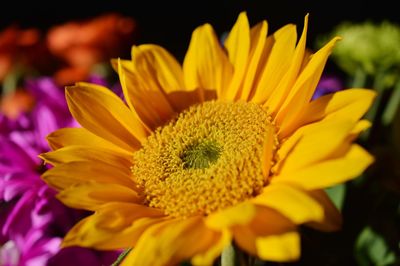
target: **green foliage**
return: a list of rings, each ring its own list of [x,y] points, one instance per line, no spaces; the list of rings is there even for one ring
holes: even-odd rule
[[[355,248],[355,252],[358,263],[362,266],[369,266],[373,265],[380,266],[394,265],[396,259],[395,252],[391,251],[386,242],[383,236],[380,235],[367,226],[363,230],[360,234],[357,240]]]
[[[373,89],[377,92],[377,96],[371,108],[364,118],[372,122],[371,128],[364,132],[357,141],[375,156],[375,162],[363,175],[349,183],[333,187],[326,190],[332,201],[342,213],[344,223],[341,231],[332,233],[321,233],[310,230],[303,230],[303,249],[301,262],[292,265],[332,265],[379,266],[400,265],[400,27],[387,21],[379,24],[371,22],[357,24],[346,22],[339,25],[330,33],[317,39],[316,50],[331,37],[339,35],[342,39],[333,50],[331,59],[327,64],[333,64],[346,80],[345,88],[358,87]]]
[[[339,210],[343,210],[342,209],[344,202],[346,191],[346,185],[344,184],[340,184],[333,187],[329,188],[325,190],[328,195],[332,201]]]
[[[400,27],[397,25],[388,21],[384,21],[379,24],[371,22],[360,23],[358,24],[347,22],[343,22],[335,27],[333,31],[329,34],[321,37],[317,39],[317,45],[320,46],[334,36],[339,36],[343,38],[338,44],[332,54],[333,60],[345,71],[350,75],[355,75],[355,71],[360,68],[365,72],[373,76],[380,71],[390,69],[393,67],[398,67],[400,63]]]

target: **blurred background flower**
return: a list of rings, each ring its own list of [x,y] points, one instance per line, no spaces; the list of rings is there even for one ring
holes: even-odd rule
[[[103,252],[82,248],[68,248],[60,250],[61,240],[68,230],[78,221],[87,216],[87,212],[71,209],[62,204],[55,197],[55,191],[48,187],[39,177],[47,169],[37,155],[49,150],[45,137],[51,132],[62,127],[75,127],[79,126],[70,114],[64,96],[64,86],[79,81],[88,81],[114,88],[117,93],[120,88],[109,66],[109,58],[119,53],[126,53],[132,45],[135,28],[135,20],[114,13],[110,13],[84,21],[74,21],[53,27],[47,32],[41,32],[37,29],[22,30],[15,26],[5,29],[0,35],[0,79],[2,86],[0,102],[0,254],[0,266],[26,265],[30,266],[51,265],[111,265],[120,252]]]
[[[40,34],[39,30],[35,29],[20,29],[17,25],[12,25],[7,28],[0,33],[0,81],[3,82],[7,75],[11,72],[15,71],[20,65],[29,66],[36,64],[39,60],[36,60],[40,58],[44,48],[41,46],[40,39]],[[36,69],[39,66],[35,66]]]
[[[67,84],[79,80],[85,80],[97,65],[106,62],[104,68],[108,66],[109,59],[117,56],[119,52],[125,51],[129,49],[133,43],[134,32],[136,26],[134,20],[114,13],[103,15],[89,21],[81,22],[70,22],[60,26],[51,27],[47,35],[47,45],[52,55],[62,60],[62,67],[56,71],[55,76],[56,81],[60,84]]]
[[[400,261],[400,158],[400,134],[399,130],[400,114],[400,25],[387,20],[379,22],[368,21],[356,23],[348,21],[344,21],[335,26],[331,32],[319,36],[316,40],[316,47],[320,47],[326,39],[337,35],[343,37],[332,54],[332,62],[337,68],[337,73],[341,73],[343,83],[352,87],[365,87],[374,89],[377,93],[377,97],[372,107],[366,115],[366,118],[373,122],[372,127],[364,133],[359,141],[375,155],[376,161],[372,167],[356,180],[345,185],[332,188],[329,193],[333,199],[341,203],[344,219],[347,223],[339,240],[349,243],[348,248],[352,251],[356,265],[364,266],[373,265],[399,265]],[[320,83],[320,87],[325,87],[326,80],[322,79]]]

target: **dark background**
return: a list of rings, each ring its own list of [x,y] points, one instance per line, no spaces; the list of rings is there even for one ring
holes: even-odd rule
[[[207,22],[211,23],[219,35],[230,29],[241,11],[247,11],[251,26],[264,19],[269,22],[269,33],[288,23],[294,23],[298,25],[298,31],[302,29],[304,17],[307,13],[311,14],[309,20],[308,45],[312,46],[316,36],[328,32],[336,25],[344,20],[358,22],[369,20],[377,21],[388,20],[396,23],[400,22],[400,9],[396,7],[397,1],[382,0],[378,1],[330,1],[323,0],[313,1],[279,0],[275,1],[265,0],[241,1],[230,0],[198,1],[146,1],[118,0],[108,1],[100,0],[96,1],[54,0],[49,3],[42,1],[7,1],[2,3],[0,10],[0,29],[14,23],[24,27],[38,27],[43,29],[69,21],[90,18],[108,12],[117,12],[134,18],[138,25],[138,36],[136,40],[136,44],[147,43],[156,43],[165,47],[181,60],[187,48],[192,30],[196,27]]]

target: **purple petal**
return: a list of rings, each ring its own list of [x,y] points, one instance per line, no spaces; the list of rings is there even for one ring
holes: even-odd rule
[[[40,104],[33,110],[32,115],[33,119],[36,131],[35,130],[36,135],[35,138],[37,142],[39,147],[44,150],[49,150],[48,145],[46,139],[47,135],[56,130],[60,127],[58,123],[58,120],[55,113],[50,110],[49,107],[43,104]]]
[[[2,234],[23,234],[30,230],[32,224],[30,218],[30,212],[33,206],[34,202],[35,191],[29,191],[22,196],[18,201],[11,211],[2,229]]]
[[[0,265],[8,266],[12,266],[17,265],[20,259],[20,252],[18,248],[14,242],[13,241],[9,241],[0,247]]]
[[[16,170],[20,170],[35,169],[37,164],[30,154],[26,152],[28,147],[26,146],[22,146],[17,142],[13,140],[10,140],[4,137],[0,136],[0,166],[6,167],[4,166],[15,168]],[[23,136],[15,135],[16,139]]]
[[[0,180],[1,187],[0,188],[0,198],[7,202],[10,201],[16,197],[25,193],[30,190],[31,190],[41,184],[42,182],[37,174],[31,173],[22,172],[11,174],[6,175],[3,179]]]
[[[108,86],[108,83],[106,79],[100,75],[96,74],[92,74],[88,77],[87,82],[96,84],[106,87]]]
[[[25,86],[27,90],[31,92],[37,100],[47,105],[52,106],[59,106],[59,108],[66,108],[66,103],[64,93],[64,89],[57,86],[53,79],[49,77],[42,77],[40,78],[27,80]]]

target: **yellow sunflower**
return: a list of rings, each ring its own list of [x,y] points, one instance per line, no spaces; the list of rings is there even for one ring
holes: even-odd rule
[[[205,24],[194,30],[182,67],[163,47],[149,44],[132,47],[132,60],[112,60],[113,66],[118,72],[124,94],[125,102],[105,87],[86,83],[79,83],[66,89],[66,96],[71,113],[83,128],[62,128],[49,135],[48,140],[53,151],[40,155],[43,159],[55,167],[43,174],[43,179],[51,186],[59,191],[58,198],[67,206],[93,211],[91,215],[76,224],[65,237],[63,245],[91,247],[102,250],[133,248],[123,261],[122,265],[175,265],[183,261],[189,261],[194,265],[211,265],[232,242],[235,247],[263,260],[278,261],[292,261],[300,257],[300,239],[297,229],[300,224],[327,231],[339,229],[342,217],[322,189],[350,180],[359,175],[373,162],[373,158],[361,147],[353,142],[357,135],[371,124],[361,119],[373,100],[374,92],[362,89],[349,89],[310,101],[331,50],[339,39],[335,38],[314,54],[306,52],[307,15],[301,37],[297,42],[296,25],[286,25],[267,37],[268,23],[264,21],[250,28],[246,13],[242,11],[222,46],[211,25]]]

